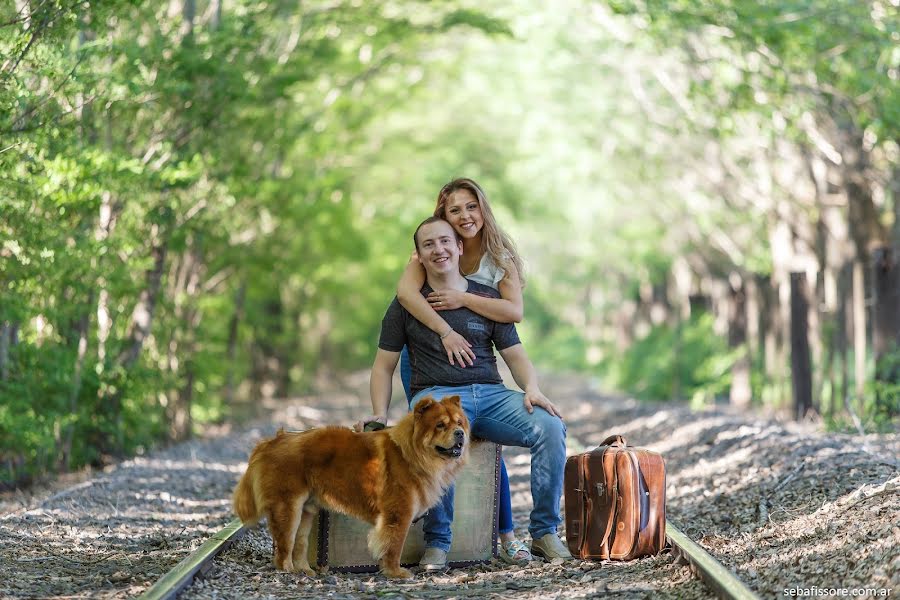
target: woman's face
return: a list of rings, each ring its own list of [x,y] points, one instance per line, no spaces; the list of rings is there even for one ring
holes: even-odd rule
[[[464,239],[471,239],[479,234],[484,222],[479,201],[469,190],[461,189],[452,193],[445,203],[445,218]]]

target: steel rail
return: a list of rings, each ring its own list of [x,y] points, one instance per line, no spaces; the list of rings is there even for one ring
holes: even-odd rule
[[[678,563],[690,565],[692,571],[713,590],[719,598],[729,600],[760,600],[759,596],[754,592],[730,570],[718,561],[704,549],[669,522],[666,522],[666,537],[672,548],[672,553]]]
[[[751,590],[733,573],[671,523],[666,523],[666,538],[670,545],[676,562],[689,565],[692,571],[696,575],[714,591],[717,597],[727,600],[761,600],[759,596]],[[175,600],[180,592],[192,583],[197,574],[207,570],[215,557],[244,535],[246,530],[239,519],[234,519],[227,525],[174,567],[138,598],[145,600]]]
[[[209,567],[216,556],[229,547],[246,533],[246,528],[244,528],[240,519],[235,519],[205,542],[195,551],[186,557],[138,598],[145,600],[174,600],[183,589],[191,584],[198,573],[205,572]]]

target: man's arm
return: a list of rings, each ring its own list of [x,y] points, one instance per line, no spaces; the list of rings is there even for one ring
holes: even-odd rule
[[[399,360],[400,352],[393,352],[378,348],[370,377],[370,394],[374,417],[368,421],[384,419],[382,422],[386,424],[386,419],[392,395],[392,377]]]
[[[555,416],[562,418],[561,413],[541,391],[538,384],[536,372],[521,343],[519,343],[499,351],[510,370],[516,382],[525,393],[524,403],[527,411],[531,414],[534,406],[538,406]]]

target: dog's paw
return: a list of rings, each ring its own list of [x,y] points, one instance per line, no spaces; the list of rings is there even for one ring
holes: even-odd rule
[[[285,561],[283,570],[288,572],[306,575],[310,577],[314,577],[317,575],[316,571],[309,566],[309,564],[301,564],[300,561],[295,561],[291,562]]]
[[[293,572],[294,570],[293,561],[289,558],[280,561],[276,558],[273,562],[276,569],[288,572]]]
[[[405,568],[400,567],[393,569],[386,569],[383,571],[385,576],[392,579],[409,579],[413,578],[413,573],[409,570]]]

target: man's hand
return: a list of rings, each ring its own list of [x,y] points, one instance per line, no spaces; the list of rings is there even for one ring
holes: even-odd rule
[[[539,388],[534,387],[525,390],[524,404],[530,415],[533,411],[535,406],[541,407],[549,413],[561,419],[563,418],[560,412],[546,396],[541,392]]]
[[[470,366],[474,365],[475,355],[471,348],[471,344],[461,335],[455,331],[453,331],[441,340],[451,365],[457,365],[464,369],[467,361]]]
[[[433,308],[437,311],[448,310],[452,310],[464,307],[467,292],[451,289],[431,292],[426,298]]]
[[[355,424],[352,429],[356,432],[363,432],[367,424],[371,422],[378,422],[386,426],[387,422],[387,417],[384,415],[372,415],[362,419]]]

